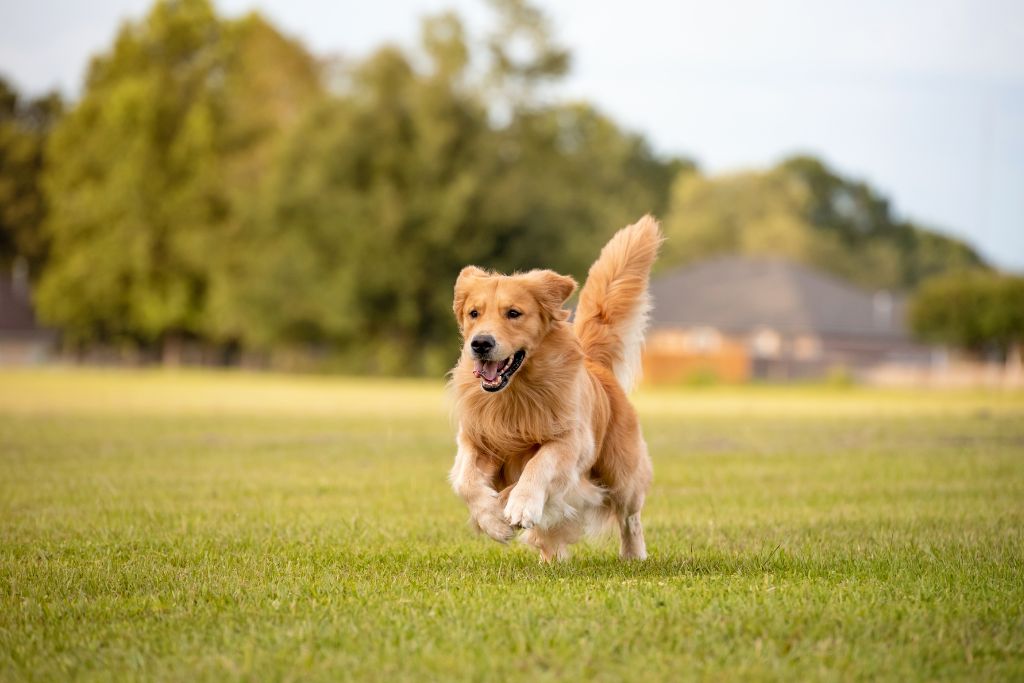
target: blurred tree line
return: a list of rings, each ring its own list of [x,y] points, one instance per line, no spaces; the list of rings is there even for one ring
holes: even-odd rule
[[[988,272],[953,273],[931,279],[922,285],[911,303],[909,314],[911,326],[920,337],[931,342],[968,350],[980,356],[1001,360],[1020,369],[1024,359],[1024,277]]]
[[[230,360],[245,352],[279,363],[314,352],[345,370],[367,372],[437,372],[449,365],[456,350],[449,300],[454,276],[467,262],[507,271],[545,265],[583,278],[598,249],[614,230],[648,211],[664,217],[668,238],[662,269],[725,251],[783,254],[872,287],[909,289],[932,274],[985,265],[968,246],[893,217],[887,202],[869,186],[845,179],[812,158],[793,158],[768,171],[709,179],[688,159],[660,157],[642,137],[622,129],[588,103],[556,101],[549,90],[569,68],[569,54],[552,38],[543,14],[523,0],[492,0],[495,22],[489,34],[471,37],[455,14],[425,18],[418,45],[407,49],[386,45],[362,59],[323,62],[256,14],[233,20],[218,16],[208,0],[158,1],[145,19],[122,26],[110,50],[93,59],[81,98],[65,111],[56,96],[23,103],[6,83],[0,89],[0,266],[21,257],[31,266],[38,312],[73,348],[106,345],[159,349],[172,359],[184,343],[199,343]]]
[[[670,265],[700,259],[716,253],[776,254],[826,270],[866,288],[908,291],[927,278],[944,272],[984,269],[983,260],[967,245],[895,217],[886,199],[864,183],[843,178],[816,159],[804,156],[791,158],[766,171],[753,171],[708,179],[698,173],[682,174],[674,183],[665,228],[668,239],[663,264]]]
[[[42,222],[46,216],[46,200],[40,183],[44,167],[45,146],[50,132],[63,110],[63,102],[55,92],[36,99],[26,100],[19,95],[10,84],[0,78],[0,272],[9,270],[18,258],[34,273],[40,272],[46,260],[48,245]]]

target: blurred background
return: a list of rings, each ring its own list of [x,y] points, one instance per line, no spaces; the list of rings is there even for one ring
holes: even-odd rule
[[[670,384],[812,380],[909,385],[1022,385],[1021,350],[1024,334],[1024,4],[998,1],[632,3],[394,0],[383,3],[208,0],[44,0],[0,6],[0,363],[188,364],[371,374],[440,376],[459,355],[450,306],[453,277],[467,263],[505,271],[549,266],[580,279],[613,231],[650,211],[661,218],[668,239],[654,279],[655,311],[644,365],[648,382]]]

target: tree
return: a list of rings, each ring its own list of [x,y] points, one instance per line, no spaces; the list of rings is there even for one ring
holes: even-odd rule
[[[865,183],[841,177],[818,160],[801,155],[780,163],[779,169],[798,178],[810,191],[809,202],[805,210],[805,218],[816,230],[837,236],[846,251],[856,253],[861,250],[866,254],[865,264],[883,274],[880,279],[888,282],[887,287],[903,289],[911,288],[931,276],[944,272],[985,268],[978,254],[961,241],[941,235],[910,222],[896,219],[887,200]]]
[[[201,331],[209,340],[221,344],[239,344],[243,338],[244,315],[235,304],[243,294],[238,289],[246,284],[241,276],[259,234],[260,214],[276,162],[289,135],[324,95],[320,66],[301,44],[282,35],[260,15],[254,13],[228,24],[233,47],[225,82],[223,136],[223,177],[230,208],[224,227],[217,236],[217,245],[208,256],[206,309]]]
[[[476,98],[461,85],[466,63],[461,26],[450,17],[425,24],[424,42],[431,62],[424,72],[418,72],[404,53],[394,48],[383,48],[353,68],[349,90],[317,106],[296,130],[277,163],[257,231],[258,236],[242,274],[238,309],[244,312],[239,329],[247,344],[258,347],[316,344],[345,349],[354,370],[420,371],[431,359],[430,343],[445,337],[438,312],[449,307],[446,282],[486,235],[473,235],[473,204],[479,202],[482,160],[490,151],[486,115]]]
[[[809,199],[807,188],[788,175],[775,172],[747,172],[712,179],[696,173],[684,173],[677,178],[672,189],[669,212],[665,222],[665,231],[668,238],[661,261],[664,268],[723,253],[773,254],[786,256],[803,261],[812,260],[813,236],[802,216]]]
[[[252,231],[253,241],[242,255],[233,300],[224,308],[238,312],[234,330],[246,346],[265,349],[311,347],[340,356],[343,367],[352,371],[439,372],[450,364],[456,335],[450,313],[450,285],[461,267],[470,262],[508,271],[543,265],[582,275],[609,232],[666,202],[670,177],[685,161],[658,161],[641,138],[621,132],[614,123],[587,105],[540,105],[515,107],[506,122],[498,123],[487,109],[496,80],[477,81],[469,40],[457,17],[447,14],[425,20],[420,45],[414,54],[389,46],[350,66],[345,88],[321,102],[295,130],[277,161]],[[517,91],[527,78],[517,66]]]
[[[488,100],[498,111],[499,116],[509,117],[519,110],[539,106],[538,98],[544,84],[556,81],[568,73],[571,62],[569,52],[555,42],[546,16],[536,7],[525,0],[489,0],[496,17],[495,26],[486,38],[489,61],[488,74],[490,89]]]
[[[413,372],[447,366],[455,334],[450,319],[448,285],[462,266],[471,262],[507,270],[548,264],[581,276],[609,232],[644,213],[666,207],[670,180],[688,161],[657,159],[641,137],[627,133],[587,104],[546,104],[539,90],[566,70],[569,55],[552,41],[544,16],[522,0],[496,0],[497,28],[483,42],[485,55],[475,53],[459,19],[450,13],[428,18],[414,53],[388,46],[346,66],[332,93],[324,92],[315,60],[256,14],[233,22],[218,18],[207,0],[162,0],[142,22],[124,26],[111,50],[93,61],[83,97],[53,134],[44,186],[55,207],[45,224],[54,252],[37,292],[41,313],[74,343],[125,342],[174,348],[181,338],[264,351],[294,347],[343,356],[349,369]]]
[[[46,203],[40,183],[44,162],[44,151],[47,138],[52,128],[61,115],[64,106],[60,98],[55,92],[36,99],[24,100],[9,83],[0,77],[0,272],[11,267],[18,258],[24,259],[33,278],[37,276],[45,261],[48,247],[41,225],[46,214]]]
[[[42,318],[62,328],[68,341],[171,342],[184,336],[202,336],[218,326],[211,323],[208,302],[212,282],[223,268],[224,255],[236,244],[243,209],[256,195],[280,121],[293,117],[316,82],[301,47],[278,38],[270,26],[253,16],[236,23],[218,19],[207,0],[158,1],[143,22],[123,26],[111,51],[92,60],[83,97],[55,130],[49,145],[45,186],[54,206],[45,228],[53,244],[52,259],[39,285],[37,300]],[[282,82],[294,89],[279,95]]]
[[[660,267],[664,268],[723,253],[782,256],[825,270],[866,287],[901,290],[909,289],[929,276],[946,271],[986,268],[978,255],[963,243],[893,217],[888,203],[866,184],[842,178],[816,159],[797,156],[770,170],[709,178],[693,172],[683,172],[673,186],[665,228],[668,240]]]
[[[647,212],[659,213],[666,207],[671,174],[680,162],[665,162],[655,157],[643,138],[624,132],[612,121],[587,104],[571,104],[519,111],[510,123],[494,132],[499,153],[493,157],[486,187],[487,201],[480,206],[480,226],[495,237],[488,250],[479,255],[482,264],[507,270],[544,265],[583,278],[601,245],[619,228]]]
[[[976,353],[994,353],[1010,362],[1021,362],[1021,348],[1024,343],[1024,278],[994,273],[949,273],[925,282],[912,299],[909,314],[912,329],[922,339],[929,342],[944,344]]]

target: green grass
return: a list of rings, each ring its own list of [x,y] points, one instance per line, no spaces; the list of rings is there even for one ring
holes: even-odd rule
[[[163,372],[0,372],[0,680],[531,680],[1022,680],[1024,672],[1024,395],[1000,393],[921,393],[799,388],[703,389],[638,395],[657,474],[645,514],[651,558],[646,563],[620,564],[612,538],[579,547],[569,563],[543,567],[524,546],[501,547],[469,532],[465,509],[445,485],[454,444],[443,393],[437,383]]]

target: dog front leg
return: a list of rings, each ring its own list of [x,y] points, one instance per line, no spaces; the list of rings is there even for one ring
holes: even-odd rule
[[[464,440],[460,434],[457,440],[458,448],[454,464],[449,476],[453,489],[467,504],[471,518],[476,527],[494,540],[504,543],[511,539],[515,532],[511,525],[504,518],[499,500],[499,494],[491,485],[490,480],[480,468],[481,458],[475,448]]]
[[[512,526],[528,529],[541,524],[545,504],[551,492],[567,486],[573,475],[579,450],[575,444],[569,441],[553,441],[542,445],[534,457],[526,464],[518,481],[509,496],[508,502],[504,510],[504,517]]]

